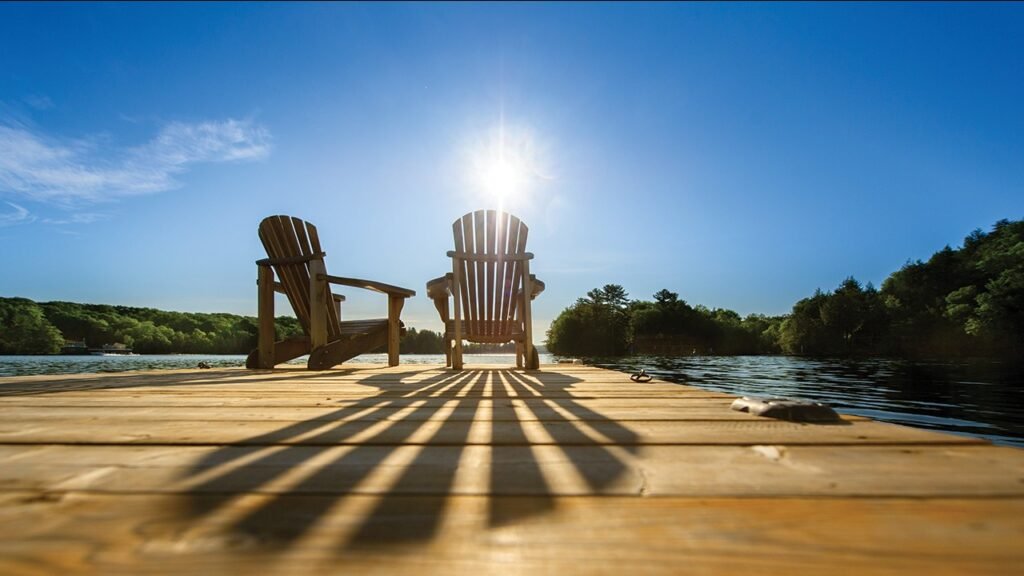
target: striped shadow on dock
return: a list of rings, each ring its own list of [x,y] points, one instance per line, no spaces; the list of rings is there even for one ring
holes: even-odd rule
[[[383,367],[352,365],[324,372],[217,370],[0,378],[0,573],[278,573],[327,572],[484,574],[587,573],[871,573],[1014,573],[1024,561],[1024,451],[978,440],[850,417],[835,425],[809,425],[762,419],[728,409],[733,396],[664,382],[634,383],[624,374],[579,365],[554,365],[535,372],[477,367],[455,372],[434,366]]]

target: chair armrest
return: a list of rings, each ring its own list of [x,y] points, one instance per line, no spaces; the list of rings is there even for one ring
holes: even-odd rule
[[[531,300],[535,299],[538,295],[542,293],[546,287],[544,282],[538,279],[532,273],[530,276],[532,287],[530,298]],[[517,294],[521,295],[523,290],[520,290]]]
[[[456,258],[473,261],[495,262],[533,260],[534,255],[528,252],[510,255],[465,253],[466,252],[447,251],[447,257]]]
[[[452,273],[449,273],[444,276],[430,280],[426,283],[427,296],[432,299],[447,299],[451,294]]]
[[[543,292],[546,286],[544,282],[538,279],[532,274],[530,275],[532,286],[532,290],[531,299],[536,298],[539,294]]]
[[[326,252],[320,252],[313,254],[300,256],[281,258],[267,258],[255,261],[258,266],[268,266],[288,264],[296,264],[308,262],[317,259],[322,259],[326,256]]]
[[[398,297],[407,298],[415,295],[415,291],[378,282],[369,280],[324,275],[324,279],[329,283],[350,286],[379,292]]]

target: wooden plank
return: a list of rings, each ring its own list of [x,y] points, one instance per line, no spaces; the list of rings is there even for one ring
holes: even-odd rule
[[[0,493],[0,573],[297,573],[353,570],[362,573],[654,573],[793,573],[1014,573],[1024,557],[1018,542],[1024,534],[1024,451],[989,445],[983,441],[851,418],[846,426],[803,425],[759,419],[729,410],[731,395],[660,382],[635,386],[623,374],[572,365],[535,373],[485,369],[456,372],[422,366],[346,368],[313,374],[295,369],[258,372],[219,370],[0,379],[0,443]]]
[[[532,287],[530,275],[530,261],[525,259],[522,263],[523,288],[522,301],[522,314],[524,330],[524,363],[527,369],[535,370],[539,368],[539,361],[535,353],[533,341],[532,316],[532,307],[531,300],[528,295],[532,293]]]
[[[377,383],[373,387],[353,388],[340,383],[335,387],[322,383],[295,382],[295,397],[333,392],[339,398],[344,396],[369,397],[376,395],[394,395],[413,398],[468,396],[487,398],[541,398],[590,399],[597,398],[618,399],[690,398],[709,399],[732,399],[732,396],[722,393],[681,392],[677,394],[666,392],[662,393],[640,394],[627,390],[618,390],[603,392],[599,390],[553,391],[540,395],[525,391],[513,390],[509,391],[477,390],[460,386],[448,386],[449,389],[426,392],[411,391],[408,385],[391,385],[387,383]],[[264,390],[251,386],[223,386],[212,389],[199,389],[195,387],[178,387],[170,386],[158,388],[127,386],[123,388],[104,388],[92,389],[85,387],[45,393],[18,393],[0,398],[0,403],[29,401],[33,398],[48,398],[54,401],[76,398],[89,399],[130,397],[140,394],[152,395],[154,399],[179,396],[183,399],[224,396],[239,396],[264,394],[271,395],[289,394],[289,390],[282,388]]]
[[[504,311],[506,307],[507,295],[506,291],[507,265],[505,259],[509,234],[508,225],[509,215],[504,212],[498,212],[496,216],[498,229],[496,237],[495,253],[498,257],[495,274],[495,303],[493,316],[495,323],[495,334],[502,335],[510,334],[509,326],[507,320],[504,316]]]
[[[383,385],[365,390],[338,390],[325,385],[309,386],[305,382],[294,384],[305,389],[292,393],[285,389],[265,390],[250,387],[224,388],[213,391],[139,387],[135,388],[115,389],[80,390],[46,394],[14,395],[8,397],[11,401],[22,402],[32,397],[69,399],[76,398],[90,399],[109,398],[120,398],[144,395],[153,399],[164,398],[170,399],[177,398],[186,401],[200,394],[210,396],[237,397],[261,395],[269,398],[274,396],[295,397],[328,395],[340,399],[364,398],[368,396],[391,397],[440,398],[466,397],[485,398],[537,398],[542,397],[532,393],[509,392],[494,394],[462,389],[436,391],[428,393],[411,393],[401,388],[387,388]],[[628,391],[603,392],[599,391],[582,391],[578,393],[554,391],[543,394],[543,398],[581,400],[603,398],[610,399],[734,398],[728,394],[695,392],[674,394],[669,393],[639,394]]]
[[[433,419],[437,415],[426,412],[409,412],[411,407],[428,407],[437,409],[446,422],[471,420],[484,421],[534,421],[551,418],[550,414],[556,411],[559,419],[567,421],[610,420],[625,423],[636,421],[713,421],[720,420],[751,421],[749,414],[729,409],[729,400],[673,400],[669,401],[623,400],[621,404],[606,400],[575,401],[570,405],[562,405],[552,400],[524,399],[491,400],[481,399],[469,405],[461,401],[443,398],[426,399],[390,398],[370,406],[364,400],[329,401],[322,396],[320,406],[308,401],[301,404],[199,402],[177,405],[160,404],[106,403],[97,405],[38,403],[34,405],[3,405],[2,413],[4,421],[47,422],[70,420],[89,420],[111,422],[121,420],[168,420],[209,422],[247,420],[286,422],[323,420],[342,424],[355,419],[421,421]],[[845,416],[848,421],[863,421],[869,419],[859,416]]]
[[[223,409],[265,413],[264,419],[278,419],[271,414],[280,414],[280,418],[306,419],[311,416],[305,410],[321,410],[330,411],[360,403],[362,399],[337,397],[329,393],[319,395],[307,394],[292,396],[237,395],[152,397],[144,395],[106,399],[79,396],[75,398],[30,396],[0,400],[0,410],[4,415],[25,409],[43,419],[48,413],[65,409],[87,411],[115,408],[129,417],[135,409],[148,416],[150,409],[176,420],[182,417],[178,409],[187,410],[190,415],[196,410]],[[592,399],[573,399],[573,403],[578,407],[596,412],[604,417],[629,420],[653,419],[657,420],[718,419],[748,420],[750,415],[726,409],[729,399],[679,398],[630,398],[608,399],[596,398]],[[449,398],[424,398],[388,397],[386,406],[379,410],[398,409],[412,405],[439,406],[456,402]],[[549,403],[555,401],[529,398],[515,399],[480,399],[480,409],[485,410],[492,406],[506,407]],[[847,420],[867,420],[861,416],[845,415]],[[492,418],[507,413],[507,408],[493,414]],[[88,416],[79,411],[79,417]],[[469,409],[460,407],[455,410]]]
[[[322,327],[324,335],[323,342],[328,341],[328,335],[333,336],[330,317],[334,308],[330,293],[330,288],[325,281],[320,280],[319,276],[326,275],[326,267],[323,257],[296,266],[305,266],[305,269],[297,268],[299,275],[304,277],[308,280],[310,325],[310,335],[314,350],[318,345],[312,333]],[[289,238],[295,248],[293,255],[305,256],[320,252],[312,250],[307,233],[307,228],[316,228],[311,224],[295,217],[290,217]]]
[[[509,281],[506,287],[506,292],[508,296],[507,310],[504,316],[508,320],[510,333],[519,323],[519,315],[517,309],[519,302],[517,295],[522,282],[522,261],[517,259],[510,259],[507,264],[510,268],[508,273]],[[510,225],[513,232],[509,237],[509,245],[506,252],[507,255],[519,255],[520,237],[525,234],[526,226],[516,216],[510,216]]]
[[[59,393],[66,395],[85,393],[92,398],[95,389],[105,389],[104,394],[119,394],[127,391],[160,394],[228,393],[232,394],[289,392],[299,394],[312,391],[329,390],[367,395],[375,389],[425,396],[425,385],[446,382],[452,384],[447,391],[457,394],[474,387],[477,381],[484,380],[483,393],[504,396],[584,397],[597,394],[610,397],[657,397],[694,396],[732,398],[730,394],[665,383],[637,384],[630,382],[627,375],[617,374],[611,379],[599,380],[551,373],[546,370],[528,374],[506,371],[469,369],[462,372],[439,370],[403,372],[372,371],[353,366],[316,374],[294,369],[276,370],[271,373],[260,373],[235,369],[174,371],[75,377],[52,377],[0,383],[0,400],[16,396]]]
[[[506,258],[513,254],[518,238],[520,223],[516,217],[505,214],[506,226],[508,230],[503,255],[506,259],[504,266],[504,281],[503,286],[504,300],[500,314],[503,323],[502,332],[511,334],[513,327],[513,320],[516,278],[514,273],[517,260]]]
[[[272,368],[274,364],[274,351],[275,333],[274,300],[275,294],[273,269],[269,266],[258,266],[258,367],[265,369]]]
[[[324,496],[251,496],[224,502],[213,497],[195,502],[180,496],[87,494],[47,497],[21,492],[0,500],[0,572],[6,574],[103,573],[240,573],[281,574],[338,572],[368,574],[553,574],[557,573],[648,574],[716,574],[1016,574],[1024,558],[1019,539],[1024,527],[1024,501],[881,499],[838,500],[794,499],[781,506],[773,499],[718,499],[394,497],[384,500],[370,496],[350,496],[342,500]],[[260,512],[270,506],[282,513],[274,524],[259,524]],[[193,507],[218,511],[200,519],[188,512]]]
[[[400,340],[400,331],[401,327],[400,318],[401,311],[406,300],[402,297],[390,296],[388,300],[388,332],[387,337],[388,359],[388,364],[393,367],[399,365]]]
[[[310,278],[309,283],[310,320],[309,331],[311,348],[315,351],[328,343],[328,309],[333,308],[328,302],[328,284],[322,277],[327,273],[322,258],[308,262]]]
[[[473,268],[477,286],[477,296],[475,304],[476,313],[473,331],[473,335],[485,335],[486,295],[486,267],[484,262],[478,261],[471,261],[469,265]],[[473,254],[485,254],[485,210],[478,210],[473,213],[475,242],[472,250]]]
[[[405,373],[364,370],[363,364],[353,363],[315,375],[286,364],[272,371],[256,372],[233,367],[200,371],[196,369],[96,374],[76,377],[26,378],[0,384],[0,398],[19,392],[47,393],[60,390],[66,383],[71,390],[81,388],[78,383],[85,383],[90,388],[119,388],[126,384],[132,387],[144,386],[156,389],[164,385],[178,386],[187,385],[216,384],[220,386],[252,384],[256,386],[287,382],[307,384],[326,383],[374,384],[378,383],[405,384],[411,389],[422,382],[433,379],[478,376],[490,381],[527,385],[537,391],[560,389],[567,391],[588,389],[630,391],[637,395],[659,392],[685,393],[690,392],[713,393],[705,389],[677,384],[658,383],[635,384],[624,374],[609,378],[595,379],[562,375],[552,376],[545,367],[542,372],[518,373],[506,367],[506,373],[483,371],[468,367],[464,373],[445,370]]]
[[[485,292],[486,296],[483,316],[484,324],[484,334],[488,336],[494,336],[496,316],[494,312],[495,294],[497,287],[495,280],[495,262],[489,260],[484,264],[486,271],[486,281]],[[483,211],[485,218],[486,226],[485,253],[491,257],[496,257],[496,244],[497,240],[496,221],[496,212],[492,210]]]
[[[463,322],[469,318],[468,297],[468,282],[465,276],[464,261],[452,256],[453,277],[453,285],[454,325],[452,330],[448,331],[446,319],[446,337],[451,333],[451,348],[447,353],[449,354],[451,367],[456,370],[461,370],[463,366],[462,344],[463,338]],[[463,238],[463,229],[461,225],[461,220],[456,220],[453,224],[454,243],[457,251],[464,249]]]
[[[285,391],[261,393],[249,392],[210,394],[199,397],[185,393],[169,393],[161,394],[144,390],[135,392],[130,396],[115,394],[105,395],[97,394],[97,398],[90,398],[81,393],[70,394],[57,397],[16,397],[8,401],[0,402],[0,406],[42,406],[46,405],[63,406],[161,406],[165,407],[218,406],[339,406],[362,401],[368,396],[327,390],[306,392],[301,394],[290,395]],[[496,397],[465,394],[461,395],[445,394],[411,397],[403,393],[383,391],[373,395],[374,399],[397,401],[406,400],[428,402],[467,398],[479,401],[492,399],[523,400],[537,399],[531,396],[512,396]],[[586,402],[620,401],[625,402],[655,401],[658,397],[610,396],[605,397],[589,395],[574,396],[553,395],[546,398],[554,402],[571,402],[577,405]],[[719,397],[695,396],[689,397],[695,399],[714,399]],[[665,401],[684,400],[665,396]],[[52,403],[46,403],[44,399],[52,399]]]
[[[0,490],[84,491],[138,493],[411,494],[586,496],[590,495],[720,497],[1024,497],[1024,455],[1017,449],[987,446],[848,446],[840,450],[827,446],[645,446],[635,450],[604,446],[539,445],[531,446],[417,446],[413,443],[397,446],[359,445],[333,446],[0,446],[0,463],[5,464]]]
[[[334,300],[330,286],[326,286],[326,290],[328,297],[328,308],[327,313],[328,333],[332,339],[341,333],[341,306],[340,301]],[[322,252],[321,246],[316,226],[308,222],[302,222],[305,226],[309,244],[310,253],[316,254]],[[324,273],[326,276],[326,266]]]
[[[477,309],[476,298],[477,296],[475,263],[464,259],[464,271],[467,287],[467,291],[463,292],[462,296],[467,305],[468,313],[465,318],[466,321],[471,328],[471,333],[476,333]],[[465,252],[470,253],[475,252],[475,236],[473,232],[473,213],[469,213],[462,217],[463,235],[463,239],[465,243]]]
[[[493,425],[475,426],[467,436],[465,420],[447,422],[440,407],[420,406],[407,409],[424,415],[410,420],[384,421],[381,427],[362,426],[372,421],[324,424],[314,421],[288,423],[246,420],[210,422],[198,427],[195,420],[106,420],[91,418],[57,421],[4,419],[0,424],[0,442],[16,444],[64,443],[81,444],[267,444],[270,437],[275,444],[326,445],[357,444],[392,445],[396,444],[559,445],[614,445],[629,446],[666,444],[689,445],[827,444],[836,445],[893,444],[967,444],[986,443],[978,438],[952,435],[871,421],[852,421],[843,425],[815,426],[771,420],[671,421],[636,421],[621,423],[610,420],[591,420],[584,425],[564,418],[559,411],[545,407],[545,420],[513,421],[485,420]],[[309,428],[324,428],[316,434],[299,433]],[[364,408],[370,410],[376,405],[367,403]]]
[[[586,366],[581,364],[560,363],[558,364],[546,364],[544,369],[553,371],[544,377],[577,377],[584,375],[589,379],[621,378],[624,374],[620,372]],[[362,372],[373,373],[377,372],[414,375],[426,372],[444,372],[445,367],[434,364],[410,364],[395,368],[390,368],[380,364],[361,364],[358,370]],[[67,379],[95,377],[99,374],[57,374],[10,376],[0,377],[0,382],[40,379]],[[195,371],[188,369],[157,370],[109,373],[100,374],[104,376],[114,378],[146,373],[156,375],[167,375]],[[504,373],[508,371],[507,367],[487,364],[471,364],[472,369],[485,372]],[[282,375],[290,371],[297,375],[304,372],[299,366],[284,366],[279,369]],[[252,374],[245,372],[240,372],[240,374]]]

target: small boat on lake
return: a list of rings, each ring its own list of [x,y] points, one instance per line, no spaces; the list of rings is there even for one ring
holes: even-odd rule
[[[106,344],[98,348],[92,348],[88,347],[85,341],[69,341],[61,348],[60,355],[129,355],[133,354],[132,348],[120,343],[110,344]]]
[[[69,341],[61,348],[60,355],[86,355],[91,352],[84,341]]]
[[[93,348],[89,349],[89,354],[94,355],[100,355],[104,356],[111,355],[132,355],[132,349],[123,344],[116,343],[114,344],[106,344],[99,348]]]

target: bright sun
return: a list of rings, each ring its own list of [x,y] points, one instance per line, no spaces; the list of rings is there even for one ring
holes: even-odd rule
[[[522,167],[504,158],[493,159],[489,164],[482,167],[482,183],[486,193],[500,201],[506,200],[518,191],[522,191],[526,180],[526,174]]]
[[[471,164],[471,186],[475,194],[483,196],[488,200],[495,203],[499,209],[528,203],[530,193],[545,178],[544,159],[535,140],[533,132],[520,127],[512,127],[502,124],[493,129],[482,141],[477,141],[470,152]]]

